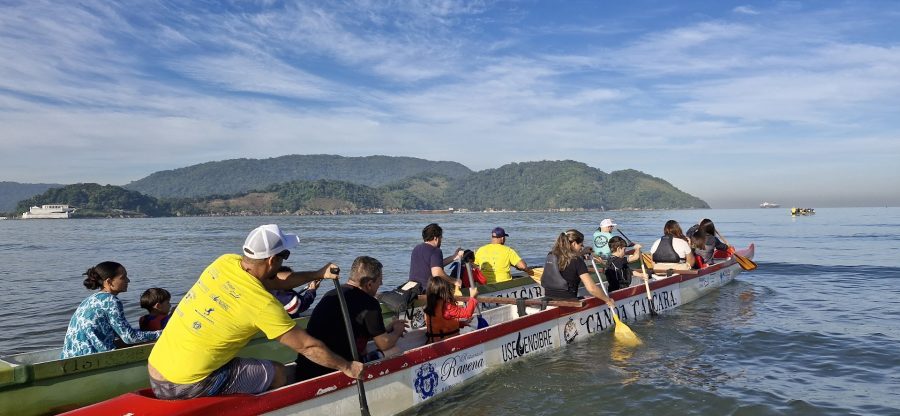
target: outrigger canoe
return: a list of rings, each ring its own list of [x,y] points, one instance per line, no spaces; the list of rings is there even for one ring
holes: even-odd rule
[[[0,356],[0,415],[11,415],[24,416],[54,414],[95,403],[125,393],[150,386],[146,369],[146,361],[154,344],[149,343],[96,354],[59,360],[61,348],[56,348],[5,356]],[[296,353],[278,342],[269,340],[259,333],[240,352],[238,356],[267,359],[285,363],[292,362],[296,357]],[[542,296],[542,288],[532,280],[519,273],[518,278],[505,282],[482,286],[481,293],[488,296],[529,298]],[[424,327],[424,318],[420,307],[407,312],[414,329]],[[385,320],[393,319],[395,313],[385,308]],[[307,317],[297,318],[298,325],[305,328]]]
[[[505,305],[486,311],[483,315],[491,325],[437,343],[425,344],[424,329],[413,330],[406,335],[397,347],[403,352],[367,365],[364,379],[370,413],[374,415],[389,415],[408,410],[437,397],[449,390],[514,361],[528,358],[564,347],[569,344],[609,330],[613,325],[611,310],[597,298],[586,298],[581,307],[528,307]],[[175,401],[155,399],[150,388],[130,393],[68,413],[72,415],[237,415],[260,414],[295,415],[334,415],[357,414],[360,410],[355,381],[337,371],[323,376],[256,395],[243,394]],[[684,271],[653,281],[650,285],[655,310],[662,313],[693,301],[730,282],[743,270],[733,257],[698,271]],[[643,284],[619,290],[611,294],[618,304],[615,312],[622,321],[633,321],[651,313]],[[739,250],[738,254],[753,259],[755,248],[752,244],[747,249]]]

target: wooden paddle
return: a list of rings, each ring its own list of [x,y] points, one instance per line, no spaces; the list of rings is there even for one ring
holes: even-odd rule
[[[739,265],[743,270],[750,271],[755,269],[759,266],[750,259],[735,252],[732,254]],[[716,233],[722,240],[725,244],[730,246],[729,242],[724,238],[718,230],[716,230]]]
[[[351,354],[353,361],[359,361],[359,356],[355,342],[355,338],[352,327],[347,304],[341,289],[338,279],[333,279],[336,292],[339,302],[350,346]],[[357,380],[358,394],[360,406],[360,414],[363,416],[369,416],[370,414],[367,402],[365,389],[362,378]],[[331,267],[330,272],[335,275],[339,274],[340,269],[336,267]]]
[[[611,306],[609,309],[615,323],[614,334],[614,339],[624,345],[631,346],[639,346],[642,342],[630,328],[618,318],[616,311]],[[600,272],[592,255],[591,258],[591,262],[599,281],[598,285],[607,297],[609,296],[600,273]]]
[[[486,320],[482,315],[480,303],[476,301],[477,320],[477,324],[476,328],[481,329],[489,326],[489,324]],[[473,270],[470,263],[466,262],[465,264],[466,270],[468,274],[468,279],[470,288],[475,288],[475,283],[473,277]]]
[[[644,283],[649,304],[650,308],[650,316],[658,316],[658,314],[655,310],[655,307],[652,296],[649,286],[649,280],[651,276],[647,271],[643,258],[643,254],[639,250],[640,260],[642,271],[645,276]]]

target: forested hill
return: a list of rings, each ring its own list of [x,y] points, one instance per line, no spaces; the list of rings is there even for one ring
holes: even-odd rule
[[[459,163],[446,161],[432,161],[408,157],[375,156],[359,157],[346,157],[334,155],[289,155],[268,159],[236,159],[204,163],[177,169],[157,172],[123,187],[156,197],[178,198],[217,195],[230,195],[253,190],[261,190],[275,184],[298,180],[316,181],[321,179],[343,181],[355,184],[377,187],[424,173],[436,173],[452,178],[459,178],[471,173],[470,169]]]
[[[676,188],[664,180],[633,170],[616,171],[608,174],[577,161],[540,161],[508,164],[499,168],[476,172],[453,182],[446,195],[455,199],[450,205],[479,210],[492,208],[499,209],[532,210],[570,208],[603,209],[655,209],[710,208],[705,202]]]
[[[170,216],[171,212],[166,204],[160,202],[155,198],[117,186],[91,183],[67,185],[60,188],[50,188],[42,194],[19,202],[16,208],[17,212],[26,212],[30,206],[38,206],[48,204],[66,204],[76,209],[74,216],[79,217],[108,217],[112,216],[131,217],[147,217]]]
[[[17,202],[42,193],[51,188],[65,186],[60,184],[34,184],[11,182],[0,182],[0,213],[5,212],[13,212],[16,206]]]

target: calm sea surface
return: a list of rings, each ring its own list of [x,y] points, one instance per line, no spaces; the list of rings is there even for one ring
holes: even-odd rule
[[[444,252],[460,246],[474,249],[488,241],[491,228],[502,225],[511,236],[507,242],[528,260],[544,256],[558,233],[572,227],[590,235],[603,217],[612,216],[629,237],[648,246],[658,236],[666,219],[676,219],[686,227],[703,217],[711,217],[728,240],[739,248],[755,242],[759,270],[741,274],[735,282],[703,298],[657,317],[629,324],[645,343],[628,358],[612,352],[612,336],[601,335],[555,352],[515,362],[418,409],[418,413],[514,415],[625,414],[809,414],[900,414],[900,208],[818,209],[816,216],[793,218],[783,209],[557,213],[483,213],[440,215],[384,215],[321,217],[261,217],[0,221],[0,355],[61,346],[68,320],[78,303],[91,293],[81,285],[83,271],[102,260],[123,262],[131,277],[130,291],[120,296],[133,323],[142,313],[137,300],[144,289],[154,286],[168,288],[176,302],[193,283],[201,271],[220,254],[239,251],[247,232],[259,225],[273,222],[301,236],[301,245],[286,263],[297,269],[316,269],[331,260],[347,269],[356,255],[373,255],[385,264],[385,289],[405,281],[411,247],[421,241],[421,228],[429,222],[439,222],[445,230]]]

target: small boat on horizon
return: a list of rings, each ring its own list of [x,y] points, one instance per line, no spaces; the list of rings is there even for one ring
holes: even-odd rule
[[[780,204],[769,202],[764,202],[760,204],[760,208],[779,208],[780,206]]]

